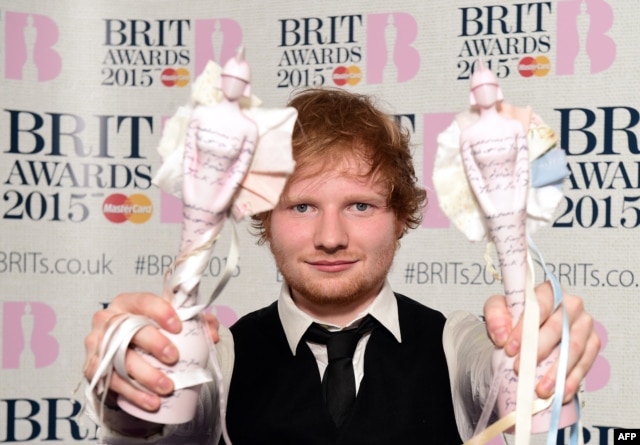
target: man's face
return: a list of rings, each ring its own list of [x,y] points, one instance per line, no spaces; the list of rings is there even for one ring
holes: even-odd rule
[[[367,305],[380,290],[393,260],[398,238],[402,228],[393,211],[386,206],[388,191],[379,183],[370,178],[363,179],[360,175],[365,171],[363,166],[352,162],[313,176],[297,175],[298,179],[293,179],[271,216],[269,240],[277,265],[285,280],[289,284],[294,300],[299,307],[315,312],[321,308]]]

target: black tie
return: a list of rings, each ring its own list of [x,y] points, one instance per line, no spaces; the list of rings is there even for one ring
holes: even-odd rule
[[[308,329],[304,338],[312,342],[327,345],[328,363],[322,381],[324,396],[327,406],[336,426],[340,426],[344,420],[356,397],[354,373],[352,359],[358,342],[363,335],[373,330],[376,324],[375,319],[367,315],[357,328],[334,332],[330,332],[314,322]]]

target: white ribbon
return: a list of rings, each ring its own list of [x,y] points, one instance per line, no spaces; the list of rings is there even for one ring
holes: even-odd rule
[[[154,321],[145,316],[129,314],[119,314],[112,319],[105,332],[100,349],[99,363],[95,373],[89,385],[89,391],[96,391],[101,395],[100,420],[104,419],[104,405],[113,370],[122,378],[140,390],[147,391],[144,387],[128,375],[125,362],[126,354],[133,337],[142,329],[147,326],[159,327]],[[167,376],[173,381],[175,390],[186,388],[209,382],[215,379],[217,385],[223,435],[227,444],[231,445],[226,426],[226,408],[227,404],[221,367],[218,361],[215,346],[208,336],[210,356],[210,363],[213,373],[206,369],[198,369],[173,373]],[[233,274],[238,262],[239,254],[237,230],[232,221],[232,236],[226,266],[216,286],[210,295],[207,302],[189,307],[178,307],[176,311],[181,321],[190,320],[197,316],[212,303],[220,294]]]

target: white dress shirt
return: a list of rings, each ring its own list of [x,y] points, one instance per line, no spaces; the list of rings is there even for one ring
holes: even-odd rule
[[[291,351],[295,355],[299,343],[310,325],[315,322],[325,327],[330,331],[337,331],[343,329],[339,326],[329,324],[315,319],[299,309],[294,303],[290,295],[288,286],[283,286],[278,303],[278,313]],[[398,309],[395,297],[388,282],[386,282],[379,295],[374,300],[372,304],[345,326],[345,329],[357,326],[362,319],[369,313],[380,323],[391,332],[398,342],[402,342],[398,317]],[[364,354],[371,332],[362,336],[357,345],[353,358],[354,371],[357,392],[364,374]],[[328,360],[326,345],[311,342],[307,342],[316,359],[318,365],[320,376],[323,376]]]

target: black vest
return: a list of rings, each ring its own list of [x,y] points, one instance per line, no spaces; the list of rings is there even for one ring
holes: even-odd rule
[[[365,351],[364,375],[353,410],[340,429],[335,427],[324,404],[319,373],[315,358],[304,341],[300,342],[295,357],[291,352],[278,316],[276,303],[243,317],[231,328],[235,345],[235,360],[228,401],[227,424],[233,445],[256,444],[412,444],[459,445],[462,441],[458,434],[452,405],[449,379],[442,343],[442,333],[445,320],[443,315],[397,293],[402,343],[398,343],[391,333],[381,326],[373,332]]]

